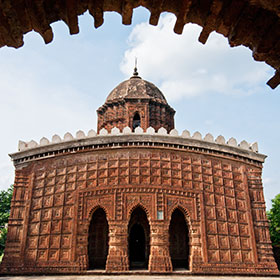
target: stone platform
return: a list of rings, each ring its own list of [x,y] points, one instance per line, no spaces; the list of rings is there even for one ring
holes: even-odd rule
[[[189,276],[177,274],[171,275],[125,275],[79,275],[51,276],[11,276],[1,277],[0,275],[0,280],[33,280],[37,279],[44,280],[99,280],[132,280],[130,279],[137,280],[279,280],[280,277],[256,277],[250,276],[252,277],[232,276]]]

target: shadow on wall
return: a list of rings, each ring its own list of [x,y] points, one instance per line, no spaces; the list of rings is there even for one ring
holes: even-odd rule
[[[276,263],[277,263],[278,269],[280,272],[280,246],[278,247],[273,246],[273,251]]]

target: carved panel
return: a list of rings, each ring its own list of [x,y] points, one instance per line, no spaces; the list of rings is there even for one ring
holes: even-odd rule
[[[65,183],[62,183],[61,181],[61,177],[60,179],[60,183],[57,183],[54,188],[53,187],[55,193],[58,194],[56,193],[61,193],[65,191]],[[69,185],[74,183],[68,183]],[[64,180],[65,182],[65,179]]]
[[[50,238],[50,248],[60,248],[60,240],[61,236],[59,235],[51,235]]]
[[[29,261],[35,261],[37,256],[37,250],[27,250],[25,256],[26,256],[26,260]]]
[[[29,249],[33,249],[37,248],[38,238],[38,236],[29,236],[29,238],[27,240],[27,248]]]
[[[61,247],[64,248],[70,248],[71,244],[71,235],[64,235],[66,234],[62,235],[61,240]]]
[[[223,234],[227,235],[228,233],[228,224],[225,222],[217,222],[217,226],[218,232],[219,234]]]
[[[59,250],[52,249],[50,250],[49,251],[49,260],[52,261],[58,261],[59,259]]]
[[[74,207],[72,206],[65,206],[63,209],[63,215],[64,219],[70,218],[74,218]]]
[[[227,236],[219,236],[219,248],[224,249],[230,249],[229,237]]]
[[[221,250],[220,253],[220,259],[222,263],[230,263],[231,261],[231,257],[230,250]]]
[[[244,224],[240,224],[239,227],[240,231],[240,235],[243,236],[249,236],[249,226]]]
[[[35,211],[31,211],[30,217],[30,221],[31,223],[38,222],[40,221],[41,211],[42,210],[37,210]]]
[[[173,211],[176,207],[180,206],[188,211],[188,215],[189,214],[191,219],[193,220],[197,220],[198,218],[197,211],[197,207],[196,202],[194,197],[184,197],[184,198],[180,196],[167,196],[167,211],[168,217],[172,218],[171,217]],[[190,196],[193,196],[191,193]]]
[[[233,222],[234,223],[238,222],[237,216],[237,212],[234,210],[232,210],[228,209],[227,214],[227,218],[229,222]]]
[[[215,263],[220,261],[219,251],[217,250],[208,250],[208,258],[210,263]]]
[[[48,250],[42,249],[44,250],[38,250],[37,259],[39,261],[47,261],[48,257]]]
[[[52,234],[56,233],[60,233],[61,231],[62,221],[60,220],[53,220],[51,224],[51,232]]]
[[[242,249],[249,250],[247,249],[251,249],[250,239],[245,237],[241,237],[240,241],[241,239],[241,245]]]
[[[29,229],[28,232],[29,230],[29,235],[38,235],[39,233],[40,224],[38,223],[34,223],[29,225]]]
[[[242,255],[240,250],[236,250],[235,252],[235,250],[231,250],[231,261],[234,263],[241,263],[242,261]]]
[[[154,210],[152,206],[155,205],[155,199],[154,195],[150,194],[125,194],[125,205],[124,214],[126,219],[129,219],[129,215],[133,208],[137,206],[138,205],[142,205],[144,208],[146,210],[148,219],[153,218],[154,220],[155,216]]]
[[[240,238],[237,236],[231,236],[229,237],[230,243],[231,250],[232,249],[240,249]]]
[[[207,221],[207,233],[210,234],[216,234],[217,232],[217,222],[215,221]]]
[[[226,221],[227,217],[226,212],[226,208],[216,208],[216,214],[217,220],[222,221]]]
[[[239,228],[237,223],[228,223],[228,230],[230,235],[239,235]]]
[[[242,251],[242,256],[243,262],[248,263],[252,263],[254,262],[253,257],[253,255],[251,251]]]
[[[42,221],[47,221],[51,219],[52,217],[52,209],[44,209],[43,208],[41,217]]]
[[[214,194],[210,193],[206,193],[208,192],[204,193],[204,198],[205,204],[211,206],[215,205],[215,199]]]
[[[71,252],[69,249],[64,249],[62,250],[61,251],[61,255],[60,260],[63,261],[68,261],[70,260]]]
[[[215,209],[214,207],[206,206],[205,209],[206,216],[208,220],[211,219],[209,220],[213,219],[216,219],[216,214]]]
[[[45,196],[44,198],[43,205],[44,208],[52,207],[53,205],[53,195],[49,196]]]
[[[32,207],[31,205],[32,210],[34,210],[42,208],[42,206],[43,198],[41,197],[42,198],[37,198],[36,200],[35,197],[32,201]]]
[[[55,207],[52,209],[53,211],[52,215],[53,219],[62,219],[63,215],[63,207]]]
[[[39,248],[48,248],[49,246],[49,236],[40,236],[39,239]]]
[[[207,240],[208,248],[211,249],[217,249],[219,248],[218,243],[218,239],[216,235],[209,235],[207,236]]]
[[[89,219],[90,211],[91,213],[92,209],[98,206],[100,206],[104,208],[106,213],[109,216],[106,218],[113,219],[114,215],[114,207],[112,207],[112,202],[114,202],[114,198],[112,195],[94,196],[88,195],[83,199],[85,199],[84,204],[84,216],[81,218],[85,219]]]
[[[54,206],[60,206],[64,204],[64,193],[56,193],[54,196]]]
[[[73,221],[71,220],[63,220],[62,229],[62,233],[72,233],[73,227]]]

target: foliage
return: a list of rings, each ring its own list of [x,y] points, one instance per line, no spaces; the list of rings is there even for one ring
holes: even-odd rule
[[[4,252],[5,246],[7,234],[7,228],[3,228],[1,229],[0,242],[0,257]]]
[[[272,200],[272,208],[267,212],[270,226],[269,227],[271,238],[271,239],[273,246],[275,246],[280,247],[280,194],[279,194],[273,199]]]
[[[4,190],[0,192],[0,255],[2,255],[4,251],[7,233],[7,230],[6,225],[7,225],[10,213],[10,207],[13,191],[13,186],[11,186],[6,190]]]
[[[8,221],[8,220],[10,213],[10,207],[13,191],[13,186],[11,186],[6,190],[2,190],[0,193],[0,229],[2,229]]]

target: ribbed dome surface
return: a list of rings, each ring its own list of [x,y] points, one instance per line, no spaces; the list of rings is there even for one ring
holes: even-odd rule
[[[144,80],[138,76],[132,76],[130,79],[123,82],[119,84],[116,88],[112,90],[108,97],[107,96],[106,102],[110,102],[125,99],[130,99],[128,98],[135,99],[151,99],[158,102],[163,104],[167,104],[167,102],[162,92],[153,84],[145,80]]]

